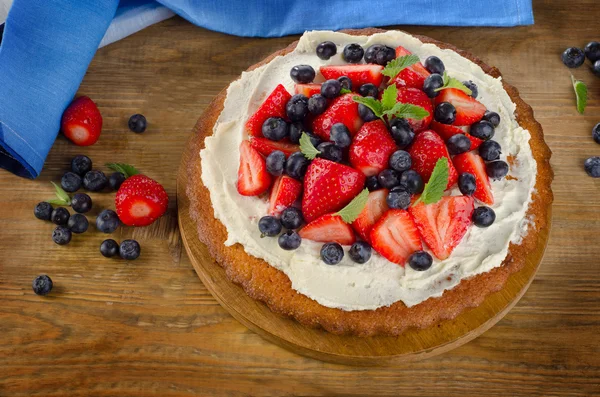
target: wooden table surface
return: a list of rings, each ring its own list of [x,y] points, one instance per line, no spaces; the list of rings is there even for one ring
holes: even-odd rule
[[[552,164],[555,169],[553,223],[549,245],[538,275],[520,303],[490,331],[458,349],[426,361],[385,368],[358,368],[329,364],[298,356],[267,342],[245,328],[217,304],[195,274],[182,246],[176,220],[175,177],[181,154],[192,127],[209,101],[244,69],[295,38],[259,39],[233,37],[195,27],[179,18],[170,19],[98,51],[79,92],[95,99],[104,117],[104,133],[95,147],[79,148],[59,137],[38,180],[28,181],[0,171],[0,396],[111,396],[302,395],[306,396],[361,395],[509,396],[524,395],[555,396],[587,396],[600,393],[600,256],[597,249],[600,230],[599,182],[584,175],[582,160],[600,151],[589,135],[593,126],[600,121],[600,81],[585,66],[572,72],[589,84],[590,100],[585,116],[576,113],[568,69],[563,66],[558,55],[566,46],[582,46],[592,39],[600,40],[599,9],[596,1],[534,1],[536,25],[509,29],[402,27],[409,32],[427,35],[468,50],[500,69],[533,108],[554,153]],[[94,230],[74,238],[68,246],[56,246],[51,240],[52,225],[33,218],[33,205],[52,196],[50,181],[58,181],[73,155],[85,153],[100,167],[107,161],[129,162],[164,184],[172,199],[168,214],[149,228],[119,228],[115,239],[134,237],[142,243],[142,255],[135,263],[103,258],[97,250],[104,236]],[[44,272],[54,278],[55,290],[46,298],[32,294],[31,279]],[[138,136],[127,130],[127,117],[140,111],[150,120],[147,132]],[[95,194],[91,220],[102,208],[112,208],[113,194]]]

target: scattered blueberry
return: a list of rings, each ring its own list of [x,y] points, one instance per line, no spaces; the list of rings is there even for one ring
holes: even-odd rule
[[[351,44],[347,44],[343,50],[342,57],[346,62],[351,63],[359,63],[363,57],[364,53],[364,49],[358,44],[355,43]]]
[[[357,263],[362,264],[366,263],[370,259],[372,252],[372,248],[367,242],[363,241],[356,241],[351,247],[348,253],[350,257],[353,261]]]
[[[443,79],[441,75],[437,74],[430,74],[425,80],[423,86],[423,90],[429,98],[433,98],[438,96],[440,92],[435,90],[442,87],[444,83],[443,84]]]
[[[351,136],[349,131],[347,127],[342,123],[336,123],[331,126],[330,133],[330,138],[335,144],[341,148],[346,148],[350,146],[351,142]]]
[[[321,86],[321,95],[325,97],[326,98],[331,99],[336,97],[340,95],[341,85],[340,81],[333,79],[332,79],[325,81]]]
[[[51,220],[54,224],[63,226],[67,224],[70,215],[68,210],[62,207],[58,207],[53,210],[51,214]]]
[[[362,85],[358,88],[358,92],[361,96],[365,97],[368,96],[374,97],[378,97],[379,93],[378,87],[371,83],[367,83]]]
[[[120,245],[119,249],[119,253],[122,259],[129,260],[135,260],[140,256],[141,252],[141,248],[138,242],[132,239],[128,239],[123,241]]]
[[[291,97],[286,106],[286,113],[291,122],[295,122],[300,121],[304,119],[308,113],[308,98],[302,94],[297,94]]]
[[[447,102],[440,102],[436,107],[434,111],[434,119],[438,122],[445,124],[451,124],[455,121],[456,115],[456,109],[451,103]]]
[[[489,140],[494,136],[495,130],[494,126],[491,122],[484,120],[475,123],[471,125],[470,132],[471,135],[482,140]]]
[[[341,162],[343,158],[343,149],[332,142],[323,142],[317,146],[317,150],[321,152],[318,156],[335,162]]]
[[[400,175],[395,170],[389,169],[385,169],[378,174],[378,181],[380,185],[384,188],[390,189],[400,184]]]
[[[52,234],[52,238],[55,243],[59,245],[64,245],[68,244],[71,240],[72,236],[72,232],[67,227],[63,226],[56,226]]]
[[[496,216],[494,211],[492,208],[485,206],[481,206],[477,208],[476,207],[472,215],[472,219],[474,224],[479,227],[488,227],[494,223]]]
[[[369,191],[373,191],[377,190],[381,188],[381,186],[379,183],[377,175],[373,175],[368,177],[367,176],[365,185]]]
[[[130,130],[136,133],[142,133],[146,130],[147,126],[147,121],[145,117],[141,114],[134,114],[129,118],[128,122],[128,126]]]
[[[307,168],[309,164],[309,160],[300,152],[297,152],[290,155],[286,163],[286,173],[290,176],[298,180],[302,180],[306,172]]]
[[[259,230],[261,233],[261,237],[267,236],[272,237],[279,235],[282,229],[282,226],[280,222],[276,217],[272,216],[264,216],[259,220],[258,225]]]
[[[286,137],[289,133],[289,127],[287,123],[282,118],[278,117],[271,117],[266,119],[262,126],[261,130],[264,137],[270,140],[278,141]]]
[[[108,183],[108,180],[105,174],[101,171],[91,170],[84,175],[83,180],[83,185],[87,190],[96,192],[104,189]]]
[[[337,47],[334,42],[328,41],[324,41],[318,45],[316,49],[316,53],[319,58],[323,60],[327,60],[329,59],[337,53]]]
[[[395,48],[390,47],[385,45],[375,44],[368,47],[364,54],[364,58],[366,63],[373,63],[384,66],[389,62],[396,58]]]
[[[451,155],[455,155],[459,154],[464,153],[470,150],[471,143],[470,139],[466,135],[462,134],[455,134],[448,139],[446,143],[448,150]]]
[[[404,190],[407,187],[402,186],[402,189],[398,189],[398,187],[393,188],[388,194],[386,198],[386,202],[389,207],[395,209],[406,209],[410,206],[411,202],[411,195],[408,191]]]
[[[283,171],[285,167],[285,162],[286,158],[284,152],[276,150],[269,154],[266,158],[266,167],[268,172],[272,175],[277,176],[282,175]]]
[[[411,144],[413,140],[415,135],[407,120],[403,118],[396,118],[391,121],[390,126],[390,133],[396,144],[402,148],[404,148]]]
[[[117,242],[115,240],[111,239],[107,239],[102,242],[100,247],[100,251],[103,256],[108,257],[113,257],[119,254],[119,246]]]
[[[297,122],[289,124],[289,138],[291,143],[295,144],[299,144],[299,140],[303,131],[306,131],[306,129],[301,122]]]
[[[349,77],[345,76],[341,76],[336,79],[340,82],[341,86],[341,88],[348,90],[352,90],[352,81]]]
[[[594,41],[592,41],[585,46],[584,51],[587,58],[593,63],[600,59],[600,42]]]
[[[499,159],[501,152],[501,146],[497,142],[492,140],[489,140],[482,143],[478,148],[479,154],[485,161],[491,161]]]
[[[82,155],[77,155],[72,159],[71,164],[71,171],[81,176],[83,176],[92,169],[92,162],[90,158],[86,156]]]
[[[492,179],[500,179],[506,176],[508,172],[509,168],[508,164],[504,161],[500,160],[497,160],[486,164],[486,172],[488,176]]]
[[[308,110],[311,114],[316,115],[322,114],[327,108],[328,103],[326,98],[320,94],[313,94],[308,100]]]
[[[388,163],[390,168],[396,171],[401,172],[405,171],[411,168],[412,164],[412,160],[410,154],[403,150],[398,150],[391,154]]]
[[[412,194],[419,194],[423,192],[424,188],[424,182],[421,176],[414,170],[407,170],[402,173],[400,179],[400,183],[404,184],[407,188],[408,192]]]
[[[433,260],[431,255],[424,251],[420,250],[414,252],[408,259],[409,266],[414,270],[419,271],[423,271],[427,270],[431,267]]]
[[[500,123],[500,117],[498,113],[492,111],[486,110],[485,114],[484,112],[483,120],[489,121],[494,127],[497,127]]]
[[[307,84],[312,82],[314,79],[316,74],[314,68],[309,65],[295,65],[290,71],[290,76],[295,83]]]
[[[600,60],[596,61],[595,61],[592,66],[592,71],[596,76],[600,77]]]
[[[358,112],[361,119],[365,122],[367,122],[375,120],[378,118],[375,114],[370,108],[363,104],[358,104]]]
[[[304,222],[303,214],[301,210],[295,207],[287,207],[281,214],[280,221],[283,227],[287,229],[298,229]]]
[[[323,262],[329,265],[334,265],[339,263],[343,259],[344,253],[342,246],[338,243],[332,242],[331,243],[327,243],[323,245],[320,252]]]
[[[92,207],[92,201],[89,195],[82,193],[76,193],[71,200],[71,206],[75,212],[80,213],[85,213],[89,211]]]
[[[36,205],[34,209],[34,213],[35,217],[41,220],[49,220],[51,219],[51,215],[53,211],[53,208],[51,204],[46,202],[41,202]]]
[[[82,180],[80,176],[73,172],[66,172],[61,179],[61,188],[67,192],[74,192],[80,189],[82,184]]]
[[[35,278],[32,283],[32,287],[35,294],[40,295],[46,295],[51,292],[53,287],[53,283],[50,277],[46,275],[40,275]]]
[[[115,231],[118,227],[120,222],[118,217],[116,213],[110,209],[106,209],[101,212],[96,219],[96,226],[98,230],[104,233],[111,233]]]
[[[281,248],[285,250],[293,250],[297,249],[300,245],[302,240],[298,233],[293,230],[288,230],[280,235],[278,239],[278,243]]]
[[[120,172],[113,172],[108,178],[108,182],[111,189],[115,191],[118,190],[121,185],[125,180],[125,175]]]
[[[75,214],[69,217],[67,224],[68,228],[74,233],[78,234],[83,233],[88,230],[89,223],[87,219],[84,215],[79,214]]]
[[[600,123],[599,123],[595,125],[595,126],[592,130],[592,136],[595,142],[600,144]]]
[[[425,60],[424,65],[424,66],[430,73],[442,75],[445,70],[445,68],[444,64],[441,60],[441,59],[435,56],[430,56]]]
[[[584,63],[585,59],[585,54],[581,49],[574,47],[570,47],[565,50],[562,54],[562,60],[565,65],[570,68],[576,68],[580,66]]]
[[[584,166],[585,170],[589,176],[596,178],[600,177],[600,157],[591,157],[587,159],[586,159],[584,163]]]
[[[470,196],[473,195],[476,189],[476,180],[474,175],[470,173],[465,172],[460,174],[458,180],[458,186],[461,193],[466,196]]]

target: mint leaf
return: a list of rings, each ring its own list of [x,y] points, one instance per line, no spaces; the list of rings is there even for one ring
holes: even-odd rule
[[[366,205],[368,198],[369,193],[368,189],[364,189],[363,191],[353,198],[351,202],[338,212],[337,213],[342,219],[346,223],[353,223],[363,210]]]
[[[391,78],[396,77],[402,70],[419,62],[420,60],[418,56],[411,54],[412,55],[407,55],[399,57],[387,63],[384,69],[382,70],[382,74]]]
[[[378,100],[371,97],[366,97],[354,96],[353,99],[356,102],[364,105],[371,109],[377,117],[382,117],[383,113],[383,108],[382,103]]]
[[[445,70],[443,76],[443,81],[444,85],[441,87],[434,90],[436,92],[440,91],[447,88],[453,88],[458,89],[464,92],[468,95],[472,95],[472,91],[467,87],[460,81],[454,78],[449,76]]]
[[[345,94],[353,92],[352,91],[346,88],[341,88],[340,93],[340,95]]]
[[[576,96],[576,104],[577,110],[580,114],[584,113],[587,103],[587,92],[588,94],[587,86],[581,81],[575,79],[573,75],[571,75],[571,79]]]
[[[105,163],[106,167],[114,171],[122,173],[126,178],[128,178],[134,175],[137,175],[141,173],[134,167],[128,164],[120,163]]]
[[[304,132],[302,132],[299,142],[301,151],[307,159],[312,160],[319,154],[321,153],[320,151],[316,149],[314,145],[312,143],[309,136]]]
[[[429,112],[422,107],[415,105],[407,103],[396,103],[392,109],[384,111],[385,115],[408,119],[420,120],[428,116],[429,116]]]
[[[381,103],[384,111],[390,110],[395,106],[397,99],[398,92],[397,88],[395,84],[392,84],[386,88],[382,95]]]
[[[48,202],[52,204],[61,205],[67,205],[67,206],[71,204],[71,199],[69,195],[62,189],[62,187],[53,182],[50,183],[55,187],[55,192],[57,199],[49,200]]]
[[[449,175],[449,168],[448,159],[445,157],[441,157],[436,163],[430,178],[425,187],[423,192],[418,200],[413,205],[423,202],[425,204],[430,204],[438,202],[442,197],[448,183]]]

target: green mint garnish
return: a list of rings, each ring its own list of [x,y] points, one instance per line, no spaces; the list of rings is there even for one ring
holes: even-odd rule
[[[423,192],[417,201],[413,205],[423,202],[425,204],[430,204],[438,202],[442,197],[448,183],[449,175],[449,166],[447,157],[442,157],[437,161],[430,178],[425,187]]]
[[[134,167],[128,164],[120,163],[106,163],[105,166],[114,171],[122,173],[125,177],[126,178],[128,178],[134,175],[137,175],[141,173]]]
[[[346,88],[341,88],[340,93],[340,95],[345,94],[353,92],[352,91]]]
[[[309,136],[304,132],[302,132],[299,142],[301,151],[307,159],[312,160],[319,154],[321,153],[320,151],[316,149],[314,145],[312,143]]]
[[[357,96],[353,97],[353,100],[370,108],[378,118],[382,118],[385,116],[403,118],[407,118],[419,120],[429,116],[429,112],[422,107],[406,103],[396,102],[398,89],[393,83],[383,92],[381,101],[370,97],[361,97]]]
[[[429,116],[429,112],[422,107],[407,103],[396,103],[393,108],[383,113],[389,116],[393,116],[399,118],[411,119],[416,120],[420,120],[428,116]]]
[[[575,79],[573,75],[571,75],[571,79],[576,96],[576,104],[577,110],[580,114],[584,113],[587,103],[587,92],[588,94],[587,86],[581,81]]]
[[[382,107],[385,113],[386,110],[390,110],[396,105],[398,92],[396,85],[392,84],[386,88],[382,95],[381,102]]]
[[[472,91],[461,82],[458,80],[449,76],[446,71],[444,71],[443,76],[443,86],[434,90],[435,92],[440,91],[447,88],[453,88],[458,89],[462,91],[468,95],[472,95]]]
[[[386,67],[382,70],[382,74],[391,78],[396,77],[402,70],[415,64],[421,60],[415,55],[411,54],[411,55],[402,56],[395,59],[387,63]]]
[[[48,200],[49,204],[62,205],[67,206],[71,204],[71,199],[69,195],[62,189],[62,187],[53,182],[51,182],[55,189],[56,199]]]
[[[363,210],[366,205],[368,198],[369,193],[368,189],[363,189],[357,196],[353,198],[351,202],[338,212],[337,213],[342,219],[346,223],[351,223],[355,221]]]

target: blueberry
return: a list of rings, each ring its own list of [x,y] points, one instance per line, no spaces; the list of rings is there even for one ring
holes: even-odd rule
[[[473,98],[477,98],[478,93],[479,95],[479,91],[477,88],[477,84],[473,83],[471,80],[467,80],[462,82],[464,86],[471,90],[471,95]]]
[[[350,146],[351,142],[351,136],[349,131],[347,127],[342,123],[336,123],[331,126],[330,133],[330,138],[335,144],[341,148],[346,148]]]
[[[96,192],[104,189],[108,185],[108,180],[105,174],[101,171],[91,170],[84,175],[83,180],[83,185],[87,190]]]
[[[129,118],[128,122],[128,126],[130,130],[136,133],[142,133],[146,130],[147,126],[147,121],[145,117],[141,114],[134,114]]]
[[[492,140],[489,140],[482,143],[478,148],[479,154],[485,161],[491,161],[499,159],[501,152],[501,146],[497,142]]]
[[[310,162],[301,152],[297,152],[290,155],[286,163],[286,173],[290,176],[298,180],[302,180],[306,172],[308,166]]]
[[[406,209],[410,206],[411,202],[411,195],[408,191],[401,189],[397,189],[397,187],[389,192],[386,198],[386,202],[389,207],[395,209]]]
[[[378,174],[378,181],[380,185],[384,188],[390,189],[396,186],[400,183],[400,175],[395,170],[389,169],[385,169]]]
[[[137,241],[132,239],[128,239],[123,241],[120,245],[119,249],[119,253],[122,259],[129,260],[134,260],[139,257],[141,253],[141,249],[140,245]]]
[[[108,178],[108,182],[111,189],[115,191],[118,190],[121,185],[125,180],[125,175],[120,172],[113,172]]]
[[[486,110],[485,114],[484,112],[483,120],[489,121],[494,127],[498,126],[500,122],[500,117],[498,113],[492,111]]]
[[[73,172],[66,172],[61,179],[61,188],[67,192],[74,192],[80,189],[82,184],[82,180],[80,176]]]
[[[282,174],[285,167],[285,154],[280,150],[274,150],[268,155],[266,160],[267,166],[267,172],[272,175],[278,176]]]
[[[600,144],[600,123],[599,123],[595,125],[595,126],[592,130],[592,136],[595,142]]]
[[[34,209],[34,213],[35,217],[41,220],[49,220],[51,219],[51,215],[53,211],[53,208],[51,204],[46,202],[41,202],[36,205]]]
[[[75,212],[80,213],[85,213],[89,211],[92,207],[92,201],[89,195],[82,193],[76,193],[71,200],[71,206]]]
[[[415,135],[411,127],[406,119],[400,118],[396,118],[391,121],[390,126],[390,133],[396,144],[402,148],[404,148],[411,144],[413,140]]]
[[[319,58],[323,60],[327,60],[329,59],[337,53],[337,47],[333,42],[329,41],[324,41],[318,45],[316,49],[316,53]]]
[[[501,160],[497,160],[486,164],[486,172],[488,176],[492,179],[496,179],[497,180],[502,178],[506,176],[508,172],[509,168],[508,164],[504,161]]]
[[[442,87],[444,83],[443,84],[443,79],[441,75],[437,74],[430,74],[425,80],[423,86],[423,90],[429,98],[433,98],[438,96],[440,92],[435,90]]]
[[[100,251],[103,256],[108,257],[113,257],[119,254],[119,246],[117,242],[115,240],[111,239],[107,239],[102,242],[100,247]]]
[[[327,108],[328,103],[326,98],[320,94],[313,94],[308,100],[308,110],[311,114],[316,115],[322,114]]]
[[[349,77],[345,76],[341,76],[336,79],[340,82],[341,86],[341,88],[348,90],[352,90],[352,81]]]
[[[86,156],[82,155],[78,155],[73,158],[71,162],[71,171],[79,175],[83,176],[92,169],[92,162],[90,158]]]
[[[302,94],[297,94],[291,97],[286,106],[286,113],[288,118],[293,122],[301,121],[305,118],[308,113],[308,98]]]
[[[495,130],[494,126],[491,122],[484,120],[475,123],[471,125],[470,132],[471,135],[482,140],[489,140],[494,136]]]
[[[574,47],[570,47],[563,52],[561,57],[563,62],[567,67],[572,68],[576,68],[580,66],[584,63],[585,59],[585,54],[581,49]]]
[[[280,222],[282,226],[287,229],[297,229],[304,223],[304,219],[301,210],[295,207],[287,207],[281,214]]]
[[[592,41],[585,46],[584,51],[587,58],[593,63],[600,59],[600,42],[594,41]]]
[[[89,223],[87,219],[84,215],[79,214],[75,214],[69,217],[67,224],[68,228],[74,233],[79,234],[83,233],[88,230]]]
[[[32,287],[35,294],[40,295],[46,295],[51,292],[53,287],[53,283],[50,277],[46,275],[40,275],[35,278],[32,283]]]
[[[336,97],[340,95],[341,85],[340,81],[333,79],[332,79],[325,81],[321,86],[321,95],[325,97],[326,98],[331,99]]]
[[[404,184],[407,188],[407,191],[412,194],[419,194],[423,192],[424,188],[424,182],[421,176],[414,170],[407,170],[402,173],[400,177],[400,183]]]
[[[68,244],[71,240],[72,236],[72,232],[67,227],[63,226],[56,226],[52,234],[52,238],[55,243],[59,245],[64,245]]]
[[[366,182],[365,185],[369,191],[374,191],[380,189],[381,187],[379,183],[377,175],[373,175],[366,178]]]
[[[442,75],[445,70],[445,68],[444,64],[441,59],[435,56],[429,56],[425,61],[423,65],[430,73]]]
[[[293,250],[297,249],[300,245],[302,240],[298,233],[293,230],[288,230],[280,235],[278,238],[278,243],[281,248],[285,250]]]
[[[290,76],[295,83],[307,84],[312,82],[314,79],[316,74],[314,68],[309,65],[295,65],[290,71]]]
[[[278,236],[282,229],[282,226],[279,220],[273,216],[264,216],[259,220],[258,225],[259,230],[261,233],[261,238],[266,236],[271,237]]]
[[[105,209],[97,216],[96,221],[96,228],[100,231],[104,233],[112,233],[118,228],[119,224],[119,219],[116,213],[109,209]]]
[[[322,141],[318,136],[311,132],[304,131],[304,132],[309,138],[313,146],[317,147]]]
[[[366,63],[373,63],[384,66],[389,62],[396,58],[395,49],[391,47],[384,45],[375,44],[368,47],[364,54],[364,58]]]
[[[317,150],[321,152],[318,156],[335,162],[341,162],[343,158],[343,149],[332,142],[323,142],[317,146]]]
[[[367,122],[375,120],[378,118],[372,110],[368,107],[363,104],[358,104],[358,112],[361,119],[365,122]]]
[[[481,227],[488,227],[494,223],[496,216],[494,211],[492,208],[485,206],[480,206],[473,211],[472,218],[473,222],[476,226]]]
[[[343,247],[338,243],[332,242],[331,243],[327,243],[323,245],[320,252],[321,258],[323,262],[329,265],[334,265],[339,263],[342,259],[344,255]]]
[[[440,102],[436,107],[434,111],[434,119],[438,122],[445,124],[451,124],[455,121],[456,115],[456,109],[451,103],[447,102]]]
[[[366,242],[362,241],[356,241],[351,247],[348,253],[350,258],[356,263],[363,264],[367,262],[370,258],[372,253],[372,249],[370,245]]]
[[[299,140],[303,131],[306,131],[306,129],[301,122],[297,122],[289,124],[289,138],[291,143],[295,144],[299,144]]]
[[[448,139],[446,143],[448,150],[451,155],[455,155],[459,154],[464,153],[470,150],[471,143],[470,139],[466,135],[462,134],[455,134]]]
[[[600,177],[600,157],[591,157],[587,159],[586,159],[584,163],[584,168],[588,175],[592,177],[596,178]]]
[[[349,44],[345,46],[343,50],[342,57],[346,62],[351,63],[359,63],[363,57],[364,53],[364,49],[358,44],[354,43],[353,44]]]
[[[379,93],[378,87],[371,83],[367,83],[362,85],[358,88],[358,93],[362,96],[364,97],[369,96],[374,97],[378,97]]]
[[[284,138],[289,135],[289,127],[287,123],[282,118],[278,117],[271,117],[266,119],[262,126],[261,130],[264,137],[270,140],[278,141]]]
[[[51,214],[51,220],[54,224],[63,226],[67,224],[70,215],[68,210],[62,207],[58,207],[53,210]]]
[[[592,66],[592,71],[596,76],[600,77],[600,60],[596,61],[595,61]]]
[[[388,163],[390,168],[396,171],[401,172],[405,171],[411,168],[412,164],[412,160],[410,154],[403,150],[398,150],[393,152],[390,157]]]
[[[425,251],[419,250],[410,255],[408,261],[409,265],[413,270],[418,271],[423,271],[427,270],[431,267],[433,260],[431,255]]]
[[[470,173],[465,172],[460,174],[458,180],[458,186],[461,193],[466,196],[470,196],[473,195],[476,189],[476,180],[474,175]]]

